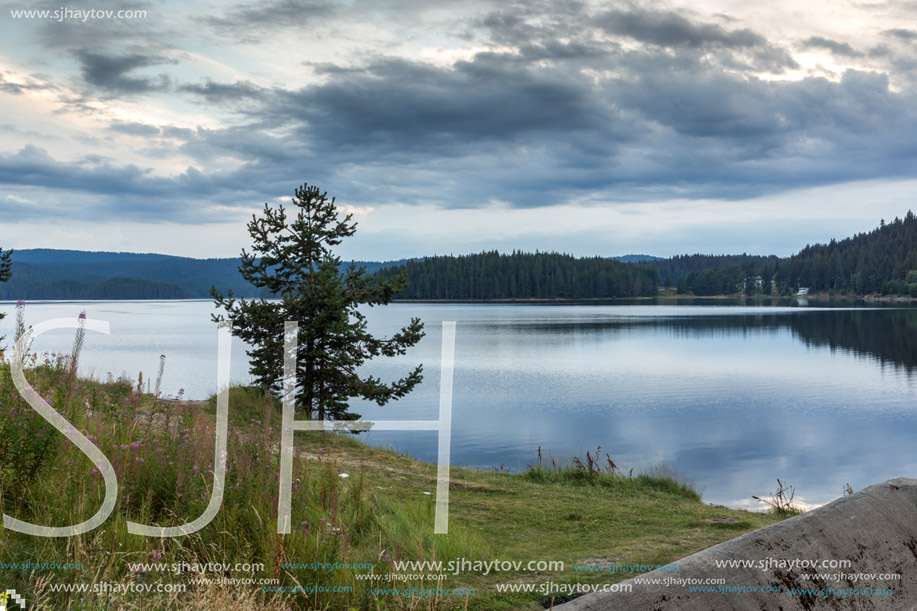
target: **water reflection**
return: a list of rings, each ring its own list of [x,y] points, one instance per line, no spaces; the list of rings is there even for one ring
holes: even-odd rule
[[[564,456],[602,444],[621,463],[639,467],[664,459],[697,479],[708,501],[738,506],[752,506],[751,495],[769,493],[777,476],[797,485],[800,500],[817,505],[839,496],[846,482],[857,488],[891,477],[917,474],[917,418],[913,408],[917,393],[917,309],[826,309],[789,307],[655,306],[440,306],[422,306],[429,330],[441,319],[458,320],[454,405],[453,457],[457,463],[482,468],[500,466],[522,470],[539,448]],[[353,406],[367,418],[435,418],[438,338],[433,334],[403,362],[378,367],[372,372],[392,377],[409,362],[423,361],[428,380],[412,397],[382,409],[360,403]],[[371,442],[393,446],[425,460],[435,460],[435,438],[414,433],[371,433]],[[385,328],[384,316],[374,321]]]
[[[519,334],[560,335],[571,336],[610,333],[623,333],[633,329],[648,326],[671,330],[672,336],[699,339],[737,334],[746,337],[750,334],[788,329],[807,346],[815,348],[828,347],[831,351],[845,350],[874,359],[881,363],[900,367],[912,375],[917,368],[917,309],[849,309],[791,310],[756,312],[735,315],[721,314],[725,308],[721,308],[714,314],[703,312],[687,314],[659,314],[651,316],[617,315],[611,318],[592,317],[513,321],[500,319],[476,323],[481,327],[500,327]]]

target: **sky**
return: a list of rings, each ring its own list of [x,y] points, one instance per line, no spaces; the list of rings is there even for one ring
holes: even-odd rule
[[[352,0],[274,0],[266,2],[115,2],[75,5],[0,1],[0,247],[156,252],[195,257],[234,257],[250,243],[245,224],[263,205],[287,205],[297,185],[316,184],[358,221],[358,231],[337,251],[346,259],[376,260],[499,249],[558,251],[582,255],[721,253],[791,254],[807,244],[867,231],[917,205],[917,2],[774,0],[762,3],[731,0],[659,2]],[[18,11],[50,10],[45,17]]]

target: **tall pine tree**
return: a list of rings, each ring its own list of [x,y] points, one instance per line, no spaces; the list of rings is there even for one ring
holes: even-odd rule
[[[422,379],[420,365],[403,378],[389,384],[371,376],[360,377],[357,368],[372,357],[403,354],[423,337],[423,325],[417,317],[390,338],[375,338],[367,330],[367,322],[360,306],[386,305],[393,294],[405,288],[406,281],[402,276],[386,280],[367,277],[364,268],[351,264],[342,272],[341,260],[331,250],[356,231],[350,213],[342,219],[333,199],[316,187],[307,184],[295,190],[293,216],[282,206],[271,208],[267,203],[260,217],[254,215],[247,227],[253,241],[252,252],[242,251],[240,273],[253,285],[277,296],[276,300],[236,300],[231,291],[225,296],[212,287],[211,295],[226,314],[213,315],[214,321],[230,320],[234,333],[250,345],[251,374],[262,388],[281,390],[284,354],[284,322],[293,320],[299,323],[296,377],[296,407],[309,418],[344,420],[356,420],[360,415],[348,412],[348,399],[361,396],[380,405],[408,394]]]
[[[12,263],[11,256],[13,251],[4,251],[0,247],[0,284],[8,281],[12,275]],[[0,348],[2,348],[2,344],[4,337],[0,335]],[[5,317],[5,313],[0,312],[0,321]]]

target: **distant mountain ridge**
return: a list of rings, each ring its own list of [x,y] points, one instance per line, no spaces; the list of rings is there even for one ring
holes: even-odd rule
[[[221,258],[199,259],[152,253],[99,252],[47,249],[26,249],[13,252],[13,276],[9,282],[0,285],[0,300],[20,300],[93,299],[111,300],[126,299],[185,299],[208,298],[212,284],[225,293],[231,289],[236,296],[249,298],[270,297],[268,293],[249,284],[238,271],[240,258]],[[367,268],[367,273],[373,273],[384,267],[407,262],[402,260],[389,262],[354,262]]]
[[[13,255],[13,260],[18,262],[39,264],[52,263],[93,263],[117,261],[136,261],[192,259],[185,257],[152,253],[140,253],[105,251],[87,251],[60,249],[51,249],[41,248],[39,249],[27,249],[15,251]]]

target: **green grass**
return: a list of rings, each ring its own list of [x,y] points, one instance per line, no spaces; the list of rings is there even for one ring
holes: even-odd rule
[[[212,476],[215,402],[162,401],[123,382],[106,384],[71,378],[62,363],[36,363],[28,373],[31,383],[77,428],[92,437],[113,463],[120,485],[117,508],[101,528],[79,536],[58,539],[34,537],[0,529],[0,562],[82,562],[83,570],[24,571],[0,569],[0,585],[23,592],[33,609],[83,608],[92,609],[538,609],[551,602],[538,594],[497,594],[498,583],[611,583],[627,576],[573,571],[574,563],[663,564],[782,518],[778,515],[741,511],[703,504],[689,482],[663,465],[632,475],[598,463],[598,454],[563,465],[540,463],[521,474],[453,468],[451,474],[449,535],[433,535],[434,499],[437,468],[388,450],[367,446],[351,436],[319,432],[297,433],[293,491],[293,530],[286,536],[276,534],[280,405],[256,389],[235,387],[230,390],[229,464],[223,505],[212,523],[193,535],[163,540],[128,534],[126,521],[176,526],[198,517],[208,504]],[[12,387],[7,365],[0,365],[0,500],[4,513],[39,524],[60,525],[82,522],[99,508],[104,488],[90,461],[30,409]],[[371,594],[369,582],[355,578],[362,570],[317,571],[283,568],[283,563],[330,562],[372,562],[375,574],[392,575],[395,560],[564,561],[565,570],[539,573],[524,571],[450,574],[443,582],[405,582],[394,587],[475,588],[475,596],[425,598]],[[278,579],[283,586],[351,586],[352,593],[268,593],[257,587],[189,586],[187,593],[108,596],[51,593],[50,583],[188,583],[189,575],[149,571],[129,572],[127,562],[264,563],[264,568],[249,575],[230,573],[222,576]],[[733,522],[709,521],[712,517],[731,518]]]

